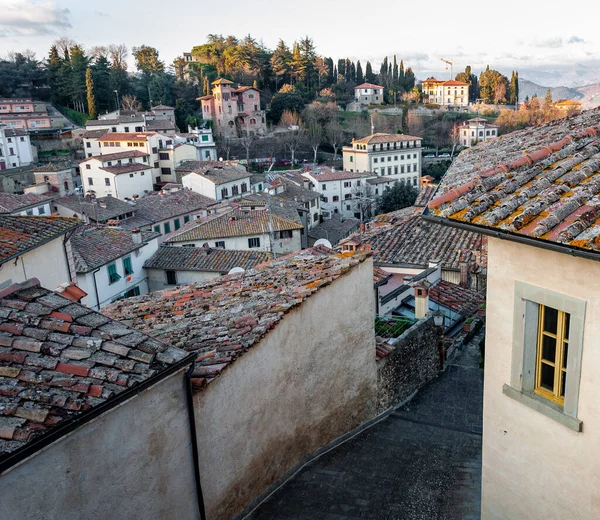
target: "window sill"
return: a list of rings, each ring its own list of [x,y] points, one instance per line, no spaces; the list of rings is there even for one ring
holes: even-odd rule
[[[503,394],[540,413],[550,418],[572,430],[578,432],[582,432],[582,421],[574,417],[567,415],[557,406],[541,397],[522,392],[504,383],[502,390]]]

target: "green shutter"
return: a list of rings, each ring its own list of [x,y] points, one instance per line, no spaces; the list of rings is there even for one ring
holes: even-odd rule
[[[133,270],[131,261],[131,257],[127,257],[123,259],[123,263],[125,275],[128,275],[133,274]]]
[[[109,281],[109,285],[117,281],[122,277],[117,273],[116,264],[113,263],[108,266]]]
[[[188,215],[186,216],[184,216],[184,223],[188,223],[190,220],[190,216]]]
[[[164,230],[165,234],[166,234],[170,233],[171,229],[170,224],[169,222],[165,222],[164,225]]]
[[[174,222],[174,226],[175,230],[177,230],[181,227],[180,225],[180,221],[179,219],[175,219]]]
[[[161,232],[160,229],[160,225],[155,225],[154,227],[154,231],[159,233]]]

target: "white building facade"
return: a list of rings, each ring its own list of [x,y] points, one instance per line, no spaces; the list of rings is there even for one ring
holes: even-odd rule
[[[469,106],[469,84],[455,80],[441,81],[434,78],[430,78],[422,81],[423,103],[436,104],[448,109],[463,109]]]
[[[484,142],[498,137],[498,126],[488,123],[486,119],[482,118],[475,118],[466,121],[458,129],[460,137],[460,144],[466,147],[470,147],[479,142]]]
[[[239,169],[230,168],[231,175],[211,175],[206,173],[192,172],[183,175],[181,181],[184,187],[207,197],[212,198],[218,201],[240,196],[250,192],[250,179],[251,175]]]
[[[23,130],[8,129],[4,124],[0,123],[0,170],[15,168],[31,164],[37,160],[37,151],[35,147],[31,145],[30,138],[27,132]]]
[[[420,137],[398,134],[389,134],[377,133],[357,140],[353,140],[350,146],[343,147],[343,167],[346,172],[368,172],[381,177],[390,178],[411,184],[415,187],[419,186],[422,168],[422,138]]]
[[[364,83],[354,88],[354,94],[355,102],[361,105],[380,105],[384,103],[384,87],[379,85],[368,83]]]

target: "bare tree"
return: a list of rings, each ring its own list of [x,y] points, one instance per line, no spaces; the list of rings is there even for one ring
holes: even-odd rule
[[[344,136],[344,132],[337,117],[329,122],[325,128],[325,132],[326,138],[329,144],[333,147],[334,151],[334,161],[337,157],[337,151],[343,141]]]
[[[112,43],[108,48],[111,63],[113,68],[118,68],[123,70],[127,70],[127,65],[128,49],[126,45],[122,44],[117,45]]]
[[[306,140],[308,144],[313,151],[313,163],[317,164],[317,155],[319,146],[322,144],[324,135],[323,128],[315,119],[311,119],[308,123],[306,130]]]
[[[250,151],[254,145],[256,138],[255,134],[249,130],[248,124],[243,134],[245,134],[240,138],[240,142],[246,153],[246,163],[249,168],[250,155]]]
[[[95,46],[93,47],[92,47],[89,54],[93,57],[94,61],[102,57],[107,58],[109,57],[109,48],[105,46]]]
[[[142,104],[138,101],[136,96],[132,95],[124,95],[121,99],[121,106],[123,110],[134,111],[142,111]]]
[[[419,114],[412,110],[409,110],[406,118],[408,130],[408,133],[413,136],[423,136],[424,128],[423,118]]]
[[[457,123],[455,123],[452,129],[450,136],[452,144],[452,149],[450,157],[453,158],[457,146],[460,145],[460,125]]]
[[[229,162],[232,145],[232,139],[228,135],[217,141],[217,143],[219,150],[219,154],[221,158],[225,154],[225,160]]]
[[[283,142],[286,149],[290,151],[291,157],[291,168],[293,169],[295,161],[295,153],[302,144],[304,140],[304,128],[297,113],[285,110],[281,116],[280,125],[288,130],[283,138]]]
[[[54,42],[54,45],[57,49],[59,55],[63,56],[67,50],[76,45],[77,45],[76,41],[66,36],[62,36]]]

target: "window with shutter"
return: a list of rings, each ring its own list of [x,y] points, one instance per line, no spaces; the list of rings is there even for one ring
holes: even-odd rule
[[[114,263],[108,265],[109,284],[112,284],[118,281],[122,277],[117,273],[116,264]]]
[[[133,274],[133,270],[131,261],[131,257],[127,257],[123,259],[123,262],[124,272],[126,276],[129,275]]]

